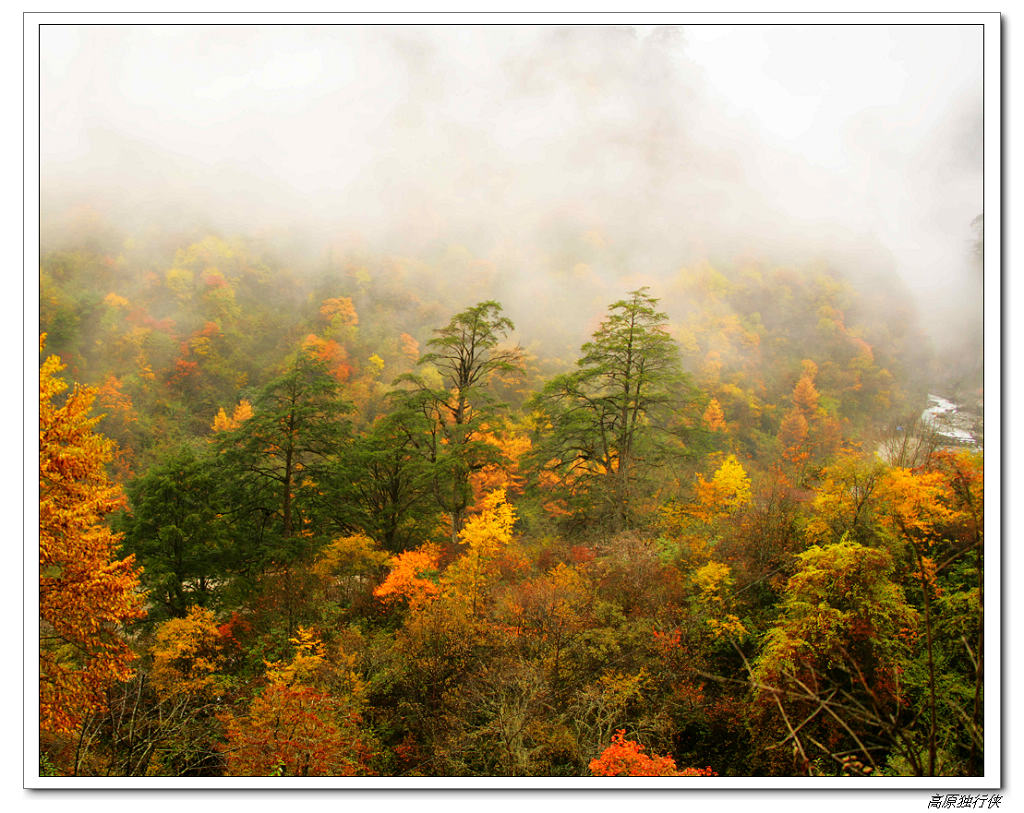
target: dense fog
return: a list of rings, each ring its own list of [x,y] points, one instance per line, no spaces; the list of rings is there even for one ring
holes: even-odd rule
[[[392,253],[415,253],[457,243],[494,264],[504,285],[493,293],[522,321],[538,298],[560,299],[560,314],[568,320],[564,275],[596,244],[614,259],[594,272],[624,284],[656,281],[698,261],[828,264],[868,288],[887,280],[886,299],[912,297],[941,354],[980,344],[981,274],[976,255],[982,200],[981,26],[234,26],[44,26],[41,41],[41,133],[44,242],[52,239],[86,207],[125,229],[215,228],[234,233],[273,233],[316,258],[328,248],[364,245]]]

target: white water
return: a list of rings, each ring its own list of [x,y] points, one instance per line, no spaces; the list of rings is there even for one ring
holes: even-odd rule
[[[930,405],[922,413],[922,421],[933,429],[942,437],[956,443],[970,445],[978,445],[978,441],[970,430],[972,422],[972,416],[961,411],[961,406],[938,395],[928,394]]]

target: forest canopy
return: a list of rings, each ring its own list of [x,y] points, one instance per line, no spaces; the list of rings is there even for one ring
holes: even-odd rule
[[[959,444],[919,418],[927,406],[928,366],[912,320],[881,319],[870,298],[833,269],[701,264],[612,296],[608,282],[576,274],[575,301],[594,304],[586,334],[574,349],[492,298],[451,308],[494,282],[481,260],[450,266],[443,255],[410,285],[409,259],[352,251],[303,268],[246,237],[207,234],[177,248],[135,237],[50,250],[43,256],[40,311],[44,333],[41,570],[41,771],[75,775],[899,776],[980,774],[984,769],[982,438]]]

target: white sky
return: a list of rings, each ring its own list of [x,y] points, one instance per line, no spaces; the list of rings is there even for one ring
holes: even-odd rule
[[[832,174],[848,205],[867,219],[867,227],[891,249],[900,270],[917,289],[930,290],[935,282],[957,286],[964,271],[963,245],[969,234],[964,227],[982,211],[981,93],[982,89],[981,29],[950,26],[772,26],[700,26],[688,29],[687,55],[701,67],[704,79],[722,107],[786,151],[800,156],[806,164],[824,170],[817,183]]]
[[[486,236],[492,243],[529,245],[557,221],[600,230],[614,241],[645,246],[636,263],[676,264],[684,231],[687,249],[763,256],[834,254],[859,263],[869,245],[877,266],[893,265],[930,310],[941,312],[961,303],[972,272],[967,256],[971,222],[981,211],[981,26],[685,26],[673,36],[646,25],[629,38],[595,27],[566,38],[544,27],[359,27],[45,26],[42,35],[41,116],[44,202],[61,194],[108,195],[133,209],[172,199],[251,222],[343,224],[406,234],[451,229]]]

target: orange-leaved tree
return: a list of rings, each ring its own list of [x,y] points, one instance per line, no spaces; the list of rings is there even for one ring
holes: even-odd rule
[[[322,319],[330,324],[341,327],[354,326],[358,325],[359,321],[358,314],[350,297],[337,297],[327,299],[323,301],[319,310]]]
[[[927,703],[929,714],[928,751],[926,775],[935,775],[939,762],[938,736],[939,716],[937,712],[940,691],[937,683],[933,602],[941,590],[938,584],[933,548],[941,550],[948,531],[957,524],[958,514],[951,506],[956,496],[944,472],[915,470],[895,466],[886,472],[879,486],[879,492],[882,504],[882,522],[893,537],[908,544],[915,557],[918,568],[915,575],[922,590],[928,681]]]
[[[725,420],[724,413],[719,402],[716,398],[712,397],[709,402],[702,416],[702,423],[705,429],[711,432],[725,432],[728,428]]]
[[[517,495],[522,494],[525,480],[523,473],[523,458],[529,453],[532,444],[529,435],[519,434],[512,430],[496,430],[484,429],[479,439],[495,448],[500,456],[500,460],[489,463],[470,475],[470,483],[474,497],[474,505],[468,509],[468,514],[476,514],[485,508],[485,501],[489,494],[500,489]]]
[[[293,659],[287,663],[267,663],[268,686],[252,702],[245,715],[223,715],[227,740],[223,746],[228,776],[349,776],[367,773],[370,750],[359,730],[362,684],[353,673],[345,674],[354,659],[339,655],[340,664],[329,661],[323,644],[313,632],[300,626],[291,642],[295,647]]]
[[[115,557],[119,538],[104,523],[104,517],[123,504],[122,488],[109,480],[105,467],[113,455],[113,442],[93,430],[98,418],[89,416],[97,391],[77,386],[60,406],[53,400],[68,388],[58,374],[65,368],[57,356],[49,356],[40,367],[40,520],[39,564],[40,660],[40,730],[62,735],[74,732],[91,713],[104,709],[106,687],[131,676],[130,663],[135,656],[121,635],[121,624],[144,616],[138,569],[131,556],[121,561]],[[41,353],[45,344],[45,333],[40,340]]]
[[[406,601],[411,605],[418,605],[439,595],[440,589],[431,576],[436,574],[440,566],[440,550],[435,545],[425,544],[419,548],[403,552],[391,558],[389,562],[391,569],[385,580],[374,591],[374,595],[387,603]]]
[[[713,776],[717,774],[710,768],[678,768],[672,757],[643,754],[643,745],[624,738],[625,730],[619,728],[613,736],[611,744],[604,750],[600,756],[590,761],[589,768],[593,776],[640,777]]]

